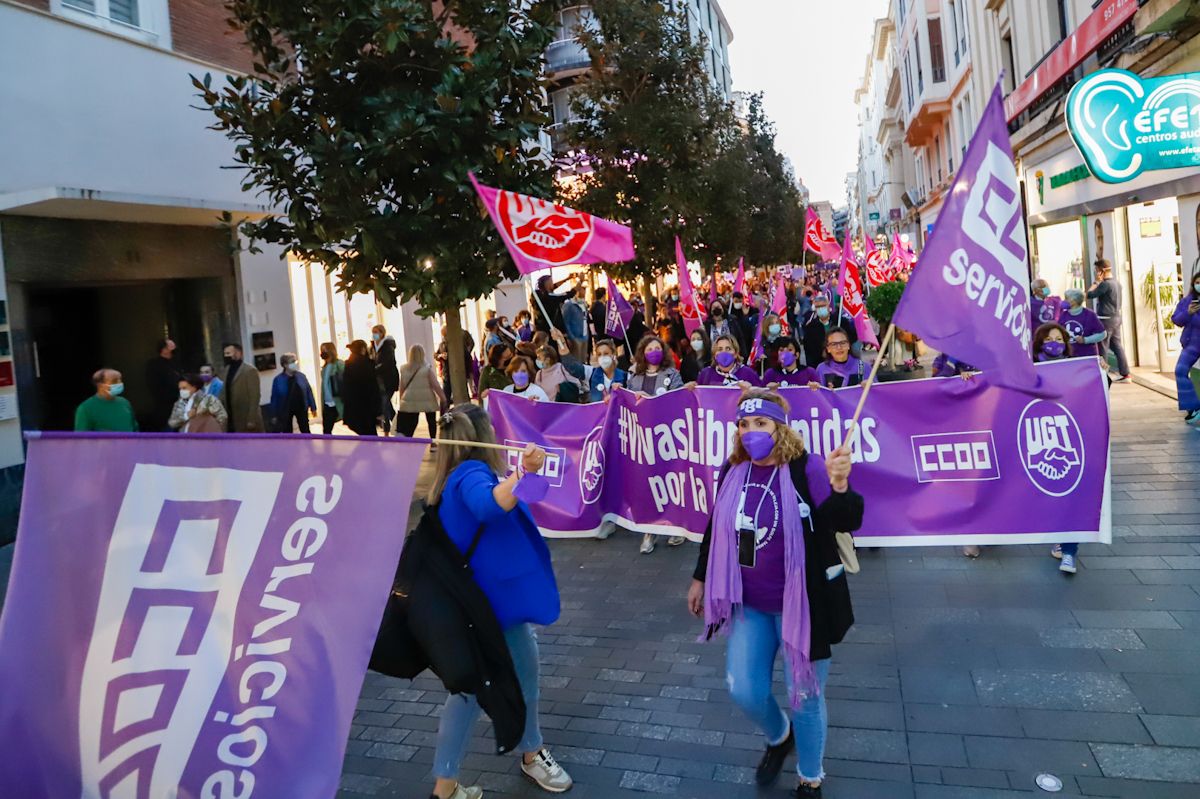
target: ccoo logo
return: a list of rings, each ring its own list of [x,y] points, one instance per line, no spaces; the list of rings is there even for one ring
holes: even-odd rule
[[[1082,433],[1076,421],[1067,408],[1060,403],[1044,400],[1035,400],[1026,406],[1018,420],[1017,439],[1022,464],[1029,478],[1038,489],[1049,496],[1060,497],[1070,494],[1078,485],[1082,478],[1085,461],[1085,454]]]
[[[600,497],[604,480],[605,454],[602,441],[602,427],[598,426],[593,429],[584,442],[582,449],[582,456],[579,474],[580,489],[583,502],[588,505],[595,503]]]
[[[591,215],[542,200],[529,198],[506,191],[499,190],[496,197],[497,215],[503,227],[504,233],[524,256],[553,266],[576,263],[592,238],[595,226]]]

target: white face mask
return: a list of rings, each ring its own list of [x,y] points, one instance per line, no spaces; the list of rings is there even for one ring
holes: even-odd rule
[[[179,394],[181,399],[185,400],[189,399],[192,393],[189,389],[180,389]]]
[[[701,340],[695,339],[690,342],[691,346],[695,352],[699,353],[703,351],[704,347],[704,342]]]
[[[598,362],[601,368],[606,370],[612,367],[613,363],[613,358],[609,355],[603,355],[598,358]]]

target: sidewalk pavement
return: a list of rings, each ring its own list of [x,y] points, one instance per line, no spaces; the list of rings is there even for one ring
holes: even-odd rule
[[[1060,777],[1067,795],[1179,799],[1200,797],[1200,442],[1200,432],[1184,425],[1172,402],[1137,385],[1112,387],[1114,430],[1112,445],[1114,544],[1082,546],[1077,576],[1060,575],[1047,546],[992,547],[972,562],[952,548],[894,549],[862,553],[863,571],[851,582],[858,624],[835,650],[828,692],[830,728],[825,795],[831,799],[1001,799],[1039,794],[1033,779],[1044,771]],[[785,774],[776,788],[761,791],[751,784],[763,743],[729,701],[724,679],[724,645],[696,643],[700,628],[683,603],[698,548],[693,545],[638,555],[638,536],[619,532],[607,541],[551,541],[563,599],[563,619],[540,633],[543,669],[541,719],[548,747],[577,780],[569,797],[617,799],[655,794],[692,799],[785,796],[794,784]],[[427,798],[438,717],[445,695],[436,679],[427,675],[410,682],[368,673],[347,751],[340,797]],[[495,757],[486,724],[481,722],[464,766],[463,782],[485,786],[488,798],[546,796],[524,780],[515,757]]]

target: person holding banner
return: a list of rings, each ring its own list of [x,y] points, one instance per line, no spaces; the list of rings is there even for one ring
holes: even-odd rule
[[[816,383],[821,387],[833,389],[861,385],[866,372],[864,361],[851,355],[851,342],[848,334],[844,329],[836,328],[826,335],[826,358],[816,369]]]
[[[713,341],[713,364],[701,371],[696,382],[702,386],[740,386],[744,389],[759,385],[759,377],[754,369],[741,363],[738,342],[732,335],[720,335]]]
[[[546,791],[561,793],[572,787],[572,779],[543,745],[539,722],[539,659],[537,637],[532,625],[548,626],[559,619],[561,604],[550,553],[522,496],[532,497],[545,492],[546,480],[537,474],[545,462],[545,451],[530,443],[520,455],[520,468],[508,474],[501,450],[443,444],[438,450],[435,473],[426,503],[437,508],[442,525],[459,550],[466,553],[478,536],[470,562],[471,574],[490,603],[508,644],[526,708],[525,732],[515,751],[522,754],[521,769],[525,776]],[[480,706],[474,695],[452,694],[447,698],[439,724],[432,772],[436,780],[432,796],[438,799],[479,799],[483,794],[481,787],[464,787],[457,781]],[[439,439],[495,445],[495,432],[485,411],[474,404],[461,404],[441,416]]]
[[[643,337],[636,347],[633,364],[627,385],[628,389],[649,397],[657,396],[682,387],[684,382],[675,366],[673,357],[669,355],[666,342],[658,336],[648,335]]]
[[[1070,335],[1073,357],[1099,357],[1099,345],[1108,335],[1102,322],[1094,312],[1084,306],[1085,296],[1083,291],[1073,288],[1063,292],[1069,307],[1060,316],[1059,321]]]
[[[737,410],[737,433],[730,456],[719,477],[713,511],[687,597],[690,612],[705,619],[707,640],[723,630],[728,636],[727,679],[732,699],[765,736],[767,745],[755,775],[760,787],[775,782],[791,749],[797,752],[798,797],[820,797],[824,778],[823,759],[828,723],[824,692],[834,643],[839,643],[854,622],[845,570],[838,553],[835,531],[855,531],[862,525],[864,498],[850,488],[851,456],[847,446],[833,451],[827,461],[805,450],[804,440],[788,424],[789,405],[775,392],[756,388],[743,394]],[[791,714],[782,711],[771,692],[774,663],[781,645],[784,651],[784,671]]]
[[[826,339],[829,333],[836,330],[844,332],[852,346],[857,340],[857,335],[853,325],[843,318],[834,318],[830,298],[824,294],[817,294],[812,301],[813,313],[805,320],[802,330],[802,339],[804,344],[806,364],[815,367],[824,360],[826,349]]]
[[[772,389],[789,387],[806,386],[817,380],[817,374],[815,369],[807,366],[801,367],[799,363],[801,349],[794,339],[787,338],[780,341],[776,348],[778,366],[767,370],[764,380],[768,388]]]
[[[537,401],[549,401],[549,398],[541,388],[533,383],[533,378],[536,373],[536,369],[533,362],[527,357],[523,355],[517,355],[511,359],[506,371],[511,383],[503,388],[502,391]]]
[[[598,340],[594,346],[594,352],[598,366],[585,364],[570,355],[568,346],[561,334],[557,337],[558,352],[562,357],[562,364],[568,373],[586,385],[586,402],[603,402],[610,395],[615,386],[626,386],[629,374],[617,366],[616,344],[608,339]]]

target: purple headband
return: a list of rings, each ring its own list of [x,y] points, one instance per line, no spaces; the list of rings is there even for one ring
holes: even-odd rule
[[[780,424],[786,425],[788,422],[786,413],[782,406],[772,401],[752,397],[741,402],[738,407],[737,418],[739,420],[746,417],[757,416],[768,418]]]

